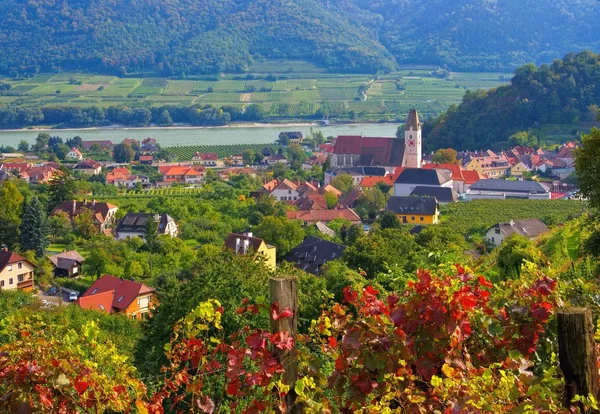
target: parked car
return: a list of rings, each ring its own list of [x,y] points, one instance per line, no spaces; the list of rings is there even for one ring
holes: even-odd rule
[[[53,286],[48,290],[47,294],[53,296],[57,295],[58,291],[57,287]]]
[[[72,302],[77,300],[78,299],[78,295],[77,292],[71,292],[69,296],[69,301],[71,301]]]

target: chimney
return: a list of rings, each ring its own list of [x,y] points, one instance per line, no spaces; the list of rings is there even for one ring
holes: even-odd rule
[[[511,219],[509,223],[511,227],[514,227],[515,223],[514,220]]]
[[[72,203],[72,215],[75,215],[76,207],[76,200],[73,200]]]
[[[240,249],[241,244],[241,240],[240,238],[236,238],[236,253],[238,253]]]
[[[96,204],[96,200],[94,198],[92,201],[91,208],[94,209]]]
[[[251,238],[253,237],[253,233],[250,231],[249,231],[246,233],[247,237]]]
[[[155,214],[154,216],[154,220],[155,222],[159,222],[160,220],[160,216],[159,214]]]
[[[84,199],[83,204],[86,205],[87,205],[88,201],[87,199]]]
[[[243,242],[244,247],[243,252],[245,255],[248,251],[249,245],[249,240],[247,239],[246,238]]]

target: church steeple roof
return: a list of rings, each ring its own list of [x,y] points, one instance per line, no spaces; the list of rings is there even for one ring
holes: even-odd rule
[[[405,126],[405,130],[408,131],[412,130],[414,131],[421,130],[421,125],[419,119],[418,113],[416,109],[411,109],[409,113],[407,122]]]

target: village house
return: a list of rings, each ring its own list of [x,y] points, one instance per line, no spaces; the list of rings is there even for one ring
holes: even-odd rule
[[[315,236],[307,236],[302,243],[292,249],[289,253],[284,256],[284,260],[288,262],[293,263],[295,267],[308,273],[315,275],[320,275],[322,266],[331,261],[337,260],[341,258],[346,248],[344,245],[325,240]]]
[[[20,178],[27,180],[31,184],[42,184],[47,183],[51,180],[58,168],[48,163],[43,165],[31,167],[19,173]]]
[[[129,174],[129,175],[117,177],[112,180],[112,184],[118,187],[127,188],[131,189],[136,187],[139,183],[144,189],[153,186],[148,176],[133,174]]]
[[[32,291],[34,284],[34,276],[35,266],[23,257],[6,249],[0,249],[0,290],[6,290],[6,291],[19,289],[25,291]]]
[[[442,187],[422,186],[418,186],[411,192],[410,196],[426,197],[435,198],[439,204],[445,204],[457,202],[459,198],[458,194],[450,187]]]
[[[317,154],[310,157],[309,157],[304,161],[302,165],[302,169],[306,171],[310,171],[314,166],[322,166],[327,162],[328,158],[329,157],[325,154]]]
[[[512,220],[508,222],[503,222],[495,224],[486,231],[486,236],[489,241],[496,246],[499,246],[506,238],[515,234],[526,237],[531,240],[534,240],[540,236],[550,231],[548,227],[539,219],[527,219],[525,220]]]
[[[236,254],[242,255],[251,254],[255,254],[257,259],[264,262],[273,271],[276,267],[276,247],[266,244],[263,239],[253,236],[252,232],[246,232],[242,234],[234,233],[230,233],[225,242],[225,248],[232,251]]]
[[[98,231],[102,233],[109,229],[114,220],[114,216],[118,209],[118,207],[105,202],[96,202],[96,200],[88,201],[89,200],[79,201],[74,200],[70,201],[65,201],[57,206],[52,212],[52,216],[61,212],[65,213],[72,221],[85,211],[90,211],[95,225]]]
[[[287,211],[286,214],[289,220],[298,220],[302,221],[304,225],[312,225],[321,222],[326,224],[338,218],[348,220],[352,224],[361,225],[361,218],[352,210],[348,208],[340,208],[342,209],[322,210],[300,211]]]
[[[152,165],[153,163],[154,158],[153,155],[141,155],[140,154],[139,159],[140,164],[147,165]]]
[[[481,174],[477,171],[466,170],[458,164],[442,164],[430,163],[424,165],[422,169],[433,169],[442,171],[451,176],[453,183],[453,187],[455,192],[460,195],[466,193],[472,184],[486,177]]]
[[[522,162],[518,162],[517,164],[510,168],[510,176],[513,177],[523,177],[524,174],[529,172],[531,170]]]
[[[275,198],[276,201],[297,201],[299,194],[298,189],[299,183],[294,183],[287,179],[283,179],[270,193],[270,195]]]
[[[440,170],[433,169],[411,168],[405,168],[394,182],[394,196],[409,196],[417,186],[444,187],[453,188],[453,181],[451,176]]]
[[[178,183],[191,185],[196,184],[200,184],[204,182],[206,170],[201,166],[190,166],[176,165],[174,166],[163,166],[159,167],[159,171],[163,177],[163,181],[167,183]]]
[[[102,150],[112,151],[114,149],[114,145],[112,141],[108,140],[92,140],[88,141],[83,141],[83,147],[84,151],[89,151],[96,145]]]
[[[387,202],[386,211],[390,211],[396,214],[401,223],[406,224],[431,225],[439,223],[439,206],[437,200],[431,197],[403,196],[395,196],[389,198]]]
[[[462,164],[466,170],[476,171],[485,176],[492,178],[500,178],[509,174],[510,168],[510,164],[507,158],[503,155],[498,155],[497,154],[479,157],[468,157],[466,164]]]
[[[243,166],[245,165],[242,154],[234,154],[229,157],[229,163],[234,166]]]
[[[54,255],[48,257],[54,268],[54,277],[65,277],[72,278],[81,275],[83,263],[86,260],[75,250],[67,251]]]
[[[73,147],[65,157],[71,160],[75,160],[79,161],[83,160],[83,155],[79,149],[75,147]]]
[[[138,237],[145,239],[146,230],[149,220],[153,222],[157,228],[158,235],[167,235],[171,237],[176,237],[178,234],[178,227],[174,219],[167,214],[163,213],[159,214],[143,213],[127,213],[119,222],[116,228],[116,236],[117,240],[121,240],[129,238]]]
[[[511,180],[483,179],[472,185],[466,195],[466,200],[485,199],[507,199],[511,198],[528,199],[551,199],[551,194],[548,188],[536,181],[528,180],[519,180],[515,181]]]
[[[347,208],[357,208],[359,198],[363,195],[363,190],[359,187],[355,187],[350,191],[346,194],[340,197],[338,203],[340,207]]]
[[[98,162],[90,159],[88,159],[77,164],[74,168],[74,172],[80,172],[87,175],[99,175],[102,169],[102,165]]]
[[[139,150],[141,145],[140,141],[131,138],[127,138],[123,140],[122,143],[123,144],[131,146],[134,150]]]
[[[289,141],[290,144],[301,144],[303,141],[303,134],[300,132],[281,132],[279,135],[279,140],[283,139],[287,137]]]
[[[121,313],[126,315],[132,319],[145,319],[149,317],[155,304],[155,290],[141,283],[109,275],[104,275],[95,281],[77,301],[77,305],[84,309],[90,309],[110,313]]]
[[[339,175],[349,175],[352,179],[353,185],[358,186],[363,181],[365,177],[369,176],[376,177],[384,177],[389,174],[387,169],[382,167],[346,167],[342,168],[335,168],[331,169],[325,173],[325,184],[331,183],[331,180]]]
[[[283,155],[281,154],[271,154],[273,155],[265,156],[265,157],[263,161],[264,164],[270,165],[279,164],[283,164],[288,165],[289,163],[288,159]]]
[[[156,139],[152,138],[146,138],[141,142],[139,147],[140,149],[139,151],[140,155],[152,155],[159,152],[160,148],[159,147]]]
[[[202,153],[196,152],[192,158],[191,163],[193,165],[200,165],[206,167],[216,167],[218,163],[218,157],[216,153]]]
[[[564,161],[567,167],[571,167],[573,165],[575,158],[575,153],[578,146],[576,142],[569,142],[565,144],[560,149],[556,155],[556,159]]]

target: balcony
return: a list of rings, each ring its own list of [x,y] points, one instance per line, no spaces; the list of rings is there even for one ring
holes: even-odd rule
[[[29,279],[22,282],[18,282],[17,284],[17,288],[20,289],[28,289],[33,288],[34,283],[33,279]]]

